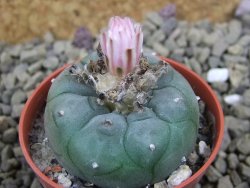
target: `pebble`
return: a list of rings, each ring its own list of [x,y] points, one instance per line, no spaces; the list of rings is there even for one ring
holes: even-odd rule
[[[224,82],[228,80],[229,76],[229,70],[226,68],[212,68],[214,69],[210,69],[207,74],[207,81],[211,83],[214,82]]]
[[[177,170],[173,172],[167,180],[168,185],[170,188],[178,185],[182,182],[184,181],[192,175],[192,172],[190,168],[188,167],[190,166],[185,165],[181,165]]]
[[[235,138],[242,137],[242,135],[246,134],[244,133],[250,132],[250,122],[246,120],[242,120],[234,117],[232,116],[225,116],[225,125],[228,129],[232,138]]]
[[[8,75],[1,75],[3,83],[6,89],[10,90],[14,88],[15,86],[16,81],[16,77],[12,75],[14,74],[11,73],[6,74]]]
[[[224,52],[225,52],[228,47],[228,43],[226,42],[224,41],[226,40],[221,39],[219,40],[218,41],[214,43],[212,50],[212,54],[215,56],[221,57]]]
[[[239,118],[244,119],[250,118],[250,107],[240,104],[235,106],[234,106],[233,110],[235,115]]]
[[[58,177],[58,183],[60,184],[65,188],[69,188],[70,187],[72,183],[70,179],[66,177],[62,174],[61,173]]]
[[[208,58],[210,55],[210,48],[203,48],[199,51],[201,52],[198,54],[197,60],[201,63],[205,63]]]
[[[211,56],[210,58],[209,56],[208,63],[211,69],[212,68],[217,68],[222,66],[223,64],[224,63],[220,60],[221,59],[215,56]]]
[[[228,95],[224,96],[224,100],[226,104],[231,105],[236,105],[240,103],[241,103],[242,99],[242,96],[238,94],[231,94],[233,95]]]
[[[215,45],[220,38],[221,37],[219,33],[218,35],[218,32],[214,32],[210,33],[206,33],[204,34],[202,42],[206,45],[210,47]],[[225,41],[223,44],[226,46],[226,45]]]
[[[22,51],[20,55],[20,61],[26,63],[31,63],[37,61],[40,57],[39,58],[37,50],[33,49],[31,50]]]
[[[152,47],[153,47],[153,51],[154,50],[161,55],[165,57],[167,57],[169,54],[169,50],[163,45],[161,43],[155,42]]]
[[[250,106],[250,89],[248,89],[244,91],[243,96],[243,103],[248,106]]]
[[[43,64],[43,67],[47,68],[45,69],[53,70],[57,68],[59,64],[59,61],[57,57],[55,56],[50,56],[52,57],[48,57],[45,61],[44,59],[42,66]]]
[[[54,37],[52,33],[50,32],[46,32],[44,36],[43,37],[44,42],[48,45],[48,44],[52,44],[54,41]]]
[[[17,139],[17,132],[16,128],[12,127],[14,128],[10,128],[4,131],[3,136],[2,138],[3,142],[8,143],[15,143]]]
[[[215,162],[215,164],[214,164],[216,168],[220,173],[225,174],[227,169],[227,164],[225,160],[222,158],[220,157],[219,156]]]
[[[250,166],[250,156],[248,156],[245,161],[248,166]]]
[[[151,12],[146,15],[146,19],[155,25],[159,27],[163,24],[163,20],[161,16],[156,12]]]
[[[209,181],[210,182],[217,182],[222,176],[222,175],[217,169],[212,166],[210,166],[207,171],[205,175]]]
[[[23,91],[19,89],[20,90],[15,91],[12,96],[11,98],[11,102],[12,106],[14,104],[20,104],[24,102],[27,98],[27,95]]]
[[[34,74],[35,72],[39,71],[42,66],[43,61],[41,60],[38,61],[29,66],[27,70],[30,74]]]
[[[242,81],[243,83],[246,78],[247,78],[249,74],[248,70],[248,66],[240,64],[234,64],[230,66],[229,69],[230,74],[229,75],[230,82],[234,88],[235,88],[240,85],[242,85]]]
[[[239,185],[242,181],[240,175],[236,172],[238,171],[233,170],[235,171],[231,171],[230,174],[231,179],[234,186],[235,186]]]
[[[239,167],[241,174],[247,178],[249,178],[250,180],[250,167],[242,163],[240,163]]]
[[[6,130],[8,129],[9,124],[8,123],[8,119],[7,121],[8,117],[6,116],[0,116],[0,133],[2,133]]]
[[[239,163],[239,161],[237,155],[234,153],[230,153],[227,158],[228,162],[229,168],[234,169],[236,169]]]
[[[243,46],[239,45],[240,44],[236,44],[231,46],[228,48],[228,53],[234,55],[242,55],[244,51],[244,50]]]
[[[42,187],[37,178],[34,178],[34,179],[31,184],[30,188],[42,188]]]
[[[11,117],[15,118],[19,118],[21,114],[22,110],[24,106],[24,104],[16,104],[12,106],[12,110]]]
[[[238,140],[237,145],[237,150],[243,154],[245,155],[249,155],[250,153],[250,133],[246,134]]]
[[[28,81],[24,86],[23,89],[26,91],[31,89],[35,87],[35,85],[41,81],[42,81],[43,77],[44,79],[44,74],[40,71],[39,71],[35,73]]]
[[[56,41],[53,46],[53,47],[55,54],[60,54],[64,52],[66,47],[66,42],[64,41]]]
[[[228,174],[227,176],[225,176],[219,179],[218,183],[217,188],[233,188],[233,186],[229,176]]]
[[[14,156],[17,157],[22,157],[23,155],[22,151],[20,146],[15,147],[13,148]]]
[[[161,181],[163,182],[156,183],[154,184],[154,188],[168,188],[168,186],[166,182],[167,181]]]
[[[242,182],[242,183],[236,186],[235,188],[249,188],[249,186],[247,182]]]
[[[177,21],[175,17],[172,17],[164,21],[162,25],[161,26],[161,30],[167,35],[165,36],[169,36],[172,32],[177,26]]]
[[[0,110],[1,108],[0,113],[0,115],[2,110],[2,115],[10,115],[11,113],[11,106],[9,105],[4,104],[0,103]]]
[[[1,155],[1,159],[2,163],[5,162],[9,159],[13,157],[13,152],[10,145],[6,145],[2,150]]]
[[[201,30],[200,30],[196,28],[193,28],[189,29],[189,30],[187,34],[187,39],[193,44],[197,45],[201,42],[202,36],[203,38],[202,34]]]
[[[230,21],[229,24],[228,28],[229,32],[228,35],[225,36],[225,38],[228,44],[234,44],[239,38],[242,32],[242,23],[238,20],[234,19]]]

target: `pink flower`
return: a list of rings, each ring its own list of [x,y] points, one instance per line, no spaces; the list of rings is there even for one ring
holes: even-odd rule
[[[133,23],[131,19],[127,17],[123,18],[116,16],[110,19],[108,29],[106,29],[101,33],[100,40],[101,49],[106,56],[108,60],[108,68],[110,73],[114,75],[123,76],[132,71],[132,70],[139,62],[142,50],[143,36],[142,30],[140,25]]]

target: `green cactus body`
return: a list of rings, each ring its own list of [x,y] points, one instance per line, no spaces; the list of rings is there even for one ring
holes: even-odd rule
[[[157,81],[157,88],[152,90],[152,98],[144,106],[142,111],[134,111],[125,115],[111,110],[104,105],[98,105],[96,91],[88,85],[80,82],[77,77],[70,74],[69,68],[65,69],[54,81],[49,92],[45,112],[45,130],[51,146],[56,155],[58,160],[68,171],[81,178],[102,187],[113,188],[137,188],[149,184],[161,181],[165,178],[179,166],[183,156],[187,156],[192,150],[195,144],[197,133],[199,112],[196,97],[192,89],[185,79],[169,65],[167,74],[163,74]],[[91,60],[95,61],[99,59],[96,54],[92,54],[76,65],[80,69]],[[153,56],[149,56],[147,61],[151,64],[156,64],[160,62],[158,58]]]

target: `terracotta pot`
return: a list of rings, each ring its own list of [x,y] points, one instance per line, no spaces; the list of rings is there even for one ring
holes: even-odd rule
[[[212,151],[211,155],[206,163],[194,174],[188,179],[178,186],[178,188],[184,188],[193,187],[201,179],[204,174],[206,170],[211,164],[214,160],[216,156],[219,151],[223,136],[224,130],[224,119],[222,110],[220,104],[217,99],[214,93],[208,84],[198,75],[187,68],[185,66],[170,59],[162,58],[165,61],[169,63],[188,80],[196,94],[205,102],[211,112],[214,114],[216,122],[216,133],[214,147]],[[44,106],[47,96],[47,94],[51,84],[51,80],[57,76],[61,72],[69,65],[65,65],[65,66],[59,69],[46,78],[33,93],[29,98],[22,112],[19,127],[19,139],[20,143],[24,156],[31,167],[38,177],[42,185],[47,188],[61,187],[55,183],[43,174],[35,164],[32,159],[30,154],[29,147],[29,143],[28,136],[30,131],[32,127],[32,124],[38,112],[41,111]]]

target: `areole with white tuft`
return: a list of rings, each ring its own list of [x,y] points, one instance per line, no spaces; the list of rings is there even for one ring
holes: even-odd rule
[[[98,163],[97,162],[93,162],[92,164],[92,168],[95,169],[99,167]]]
[[[149,147],[151,151],[154,151],[156,148],[154,144],[150,144]]]
[[[62,110],[61,109],[58,113],[58,115],[61,116],[59,117],[64,116],[64,111]]]

